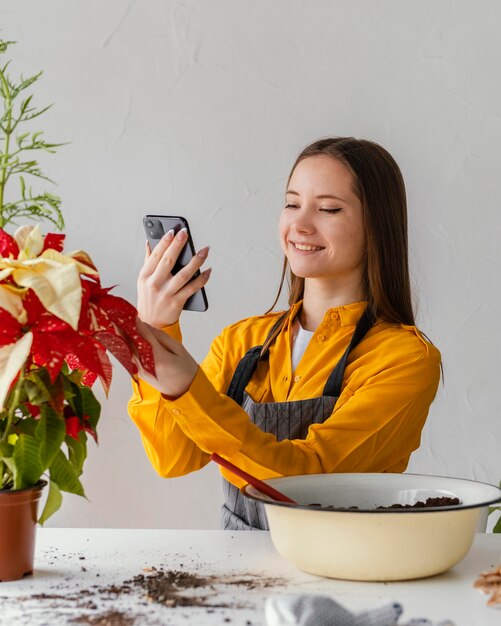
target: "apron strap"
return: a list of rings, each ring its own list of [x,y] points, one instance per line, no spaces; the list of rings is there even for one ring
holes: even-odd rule
[[[331,373],[324,388],[322,395],[336,398],[340,396],[344,372],[348,357],[351,351],[358,345],[375,322],[375,318],[370,311],[366,309],[359,320],[357,324],[351,340],[346,350],[334,369]]]
[[[256,369],[262,347],[263,346],[255,346],[249,350],[240,361],[236,369],[226,394],[227,395],[240,405],[242,406],[245,389]]]

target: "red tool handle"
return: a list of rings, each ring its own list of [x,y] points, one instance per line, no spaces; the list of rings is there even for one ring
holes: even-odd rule
[[[212,453],[211,460],[231,471],[236,475],[245,480],[261,492],[267,495],[276,501],[285,502],[293,504],[298,504],[296,502],[280,492],[271,487],[262,481],[242,470],[227,460],[222,458],[216,453]]]

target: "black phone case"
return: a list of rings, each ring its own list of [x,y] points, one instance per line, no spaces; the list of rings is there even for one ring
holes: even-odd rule
[[[179,256],[177,261],[172,270],[172,274],[175,274],[186,265],[196,253],[190,231],[188,221],[184,218],[180,216],[150,215],[146,215],[143,219],[143,225],[151,250],[153,250],[165,233],[172,229],[176,235],[182,228],[186,228],[188,233],[188,239]],[[187,300],[183,308],[185,310],[205,312],[208,308],[208,302],[205,289],[202,287]],[[192,280],[201,274],[198,269]]]

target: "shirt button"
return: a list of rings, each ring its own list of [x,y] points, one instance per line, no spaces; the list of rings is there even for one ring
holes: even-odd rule
[[[301,378],[301,376],[297,375],[295,376],[294,377],[294,382],[298,382]]]
[[[178,415],[182,412],[179,409],[175,408],[172,409],[172,414],[177,415]]]
[[[319,342],[323,342],[325,340],[325,336],[323,334],[319,334],[317,337],[317,339]]]
[[[339,320],[339,313],[336,311],[331,314],[331,319],[334,320]]]

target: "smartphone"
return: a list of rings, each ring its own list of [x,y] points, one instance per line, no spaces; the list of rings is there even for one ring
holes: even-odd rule
[[[187,220],[183,217],[177,216],[153,215],[146,215],[143,219],[143,224],[151,250],[153,250],[163,236],[170,230],[174,230],[175,235],[183,228],[187,228],[188,238],[186,244],[183,248],[172,270],[172,274],[175,274],[186,265],[187,265],[195,254],[195,249]],[[208,308],[208,302],[205,289],[202,287],[186,301],[183,309],[193,311],[206,311]],[[200,275],[200,271],[197,270],[192,280]]]

